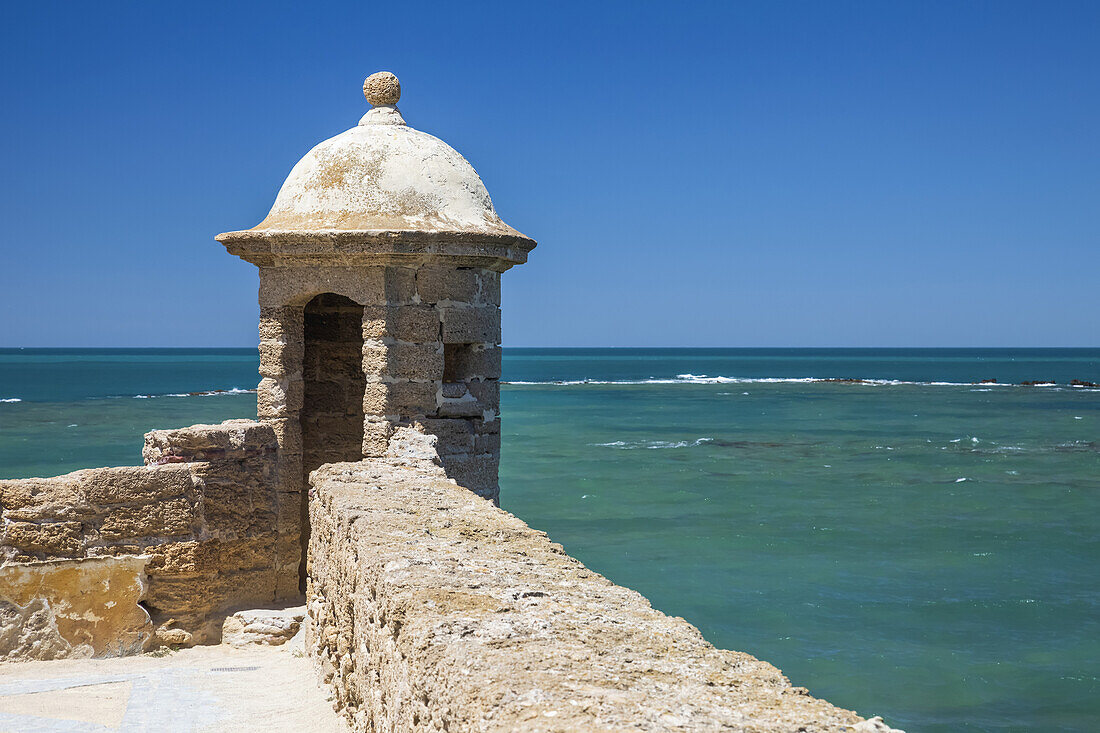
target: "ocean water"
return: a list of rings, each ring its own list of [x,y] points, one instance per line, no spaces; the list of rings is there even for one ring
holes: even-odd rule
[[[648,596],[657,608],[692,621],[717,646],[747,651],[780,667],[798,685],[841,705],[912,731],[1059,730],[1100,730],[1100,389],[1068,386],[1072,378],[1100,383],[1100,350],[505,349],[501,506],[540,528],[595,570]],[[0,477],[52,475],[83,467],[140,463],[141,436],[147,429],[254,416],[257,357],[254,350],[26,350],[0,350]],[[1054,386],[1012,386],[1026,380],[1055,382]],[[818,381],[830,377],[872,380],[858,383]]]

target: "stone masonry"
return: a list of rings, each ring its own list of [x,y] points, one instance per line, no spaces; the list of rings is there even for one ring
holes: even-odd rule
[[[298,519],[285,512],[279,528],[281,538],[301,544],[300,589],[306,585],[304,549],[309,542],[307,475],[322,464],[385,455],[395,430],[410,426],[436,437],[446,474],[481,496],[497,501],[499,491],[500,274],[524,260],[536,243],[502,222],[474,169],[459,154],[438,139],[408,127],[394,105],[401,89],[395,77],[383,75],[364,86],[374,106],[354,128],[316,146],[291,171],[267,217],[256,228],[218,235],[228,251],[259,267],[261,381],[258,390],[258,418],[274,427],[280,443],[276,483],[283,503],[299,497]]]
[[[312,531],[306,645],[336,696],[336,704],[355,731],[889,731],[888,727],[834,706],[791,684],[778,669],[745,653],[715,649],[690,623],[655,611],[641,594],[613,584],[571,557],[543,534],[449,480],[425,450],[355,463],[326,465],[313,474]]]
[[[292,561],[291,588],[279,590],[280,550],[277,523],[280,511],[274,480],[277,442],[272,427],[254,421],[236,420],[224,424],[148,432],[144,452],[147,466],[88,469],[56,477],[0,481],[0,508],[3,524],[0,540],[0,559],[6,568],[46,561],[75,560],[121,556],[142,557],[148,586],[142,603],[152,619],[159,642],[177,644],[217,642],[223,615],[238,608],[272,604],[280,597],[297,596],[298,546],[285,549]],[[107,593],[98,599],[101,604],[120,600]],[[89,564],[86,572],[100,572]]]

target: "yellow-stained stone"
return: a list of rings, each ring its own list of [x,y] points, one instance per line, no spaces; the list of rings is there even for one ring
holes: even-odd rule
[[[148,558],[143,556],[119,556],[9,564],[0,568],[0,659],[6,660],[120,656],[137,653],[149,647],[153,638],[153,627],[147,611],[137,604],[145,594],[145,568]]]

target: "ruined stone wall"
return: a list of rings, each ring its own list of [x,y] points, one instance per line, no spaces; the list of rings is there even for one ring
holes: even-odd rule
[[[274,479],[276,442],[272,427],[252,421],[238,420],[226,423],[147,433],[144,454],[147,466],[88,469],[56,477],[0,481],[0,562],[4,567],[46,561],[121,556],[147,556],[148,588],[143,605],[148,609],[161,642],[187,644],[217,641],[222,617],[227,610],[267,604],[297,593],[298,546],[292,548],[294,590],[279,586],[280,570],[287,560],[280,556],[277,527],[280,510]]]
[[[656,612],[639,593],[613,584],[569,556],[542,533],[448,480],[429,457],[405,456],[325,466],[313,474],[307,646],[336,695],[336,704],[357,731],[781,730],[886,730],[792,686],[779,670],[746,654],[713,648],[688,622]]]

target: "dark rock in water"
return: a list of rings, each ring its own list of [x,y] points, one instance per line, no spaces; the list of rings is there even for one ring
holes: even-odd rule
[[[1043,386],[1054,385],[1057,383],[1053,380],[1028,380],[1020,383],[1020,386]]]
[[[978,384],[996,384],[998,379],[994,378],[990,378],[988,379],[984,379],[979,381]]]
[[[1100,387],[1100,384],[1095,383],[1090,381],[1077,379],[1075,378],[1070,381],[1070,385],[1074,387],[1080,387],[1095,388]]]

